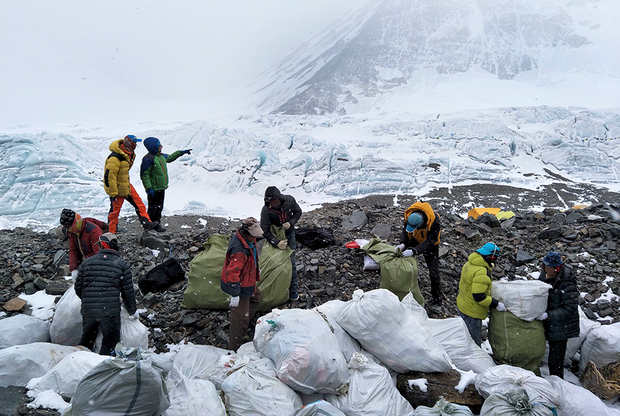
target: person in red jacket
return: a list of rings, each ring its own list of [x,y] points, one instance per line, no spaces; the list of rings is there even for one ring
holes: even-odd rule
[[[83,218],[72,210],[66,208],[62,210],[60,217],[60,224],[65,228],[67,237],[69,241],[69,266],[73,280],[77,277],[77,269],[84,259],[92,256],[98,252],[100,247],[99,242],[99,238],[103,233],[108,231],[108,225],[105,223],[94,218]]]
[[[259,280],[258,255],[256,247],[256,239],[264,234],[256,218],[250,217],[243,220],[241,225],[236,231],[229,244],[221,277],[221,290],[231,296],[230,306],[231,312],[228,349],[236,351],[243,343],[244,336],[255,313],[262,297],[261,293],[256,284]]]

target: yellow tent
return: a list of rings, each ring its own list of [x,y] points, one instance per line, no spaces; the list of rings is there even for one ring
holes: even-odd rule
[[[484,213],[487,212],[493,215],[495,215],[501,211],[501,209],[499,208],[472,208],[468,213],[468,217],[472,217],[475,219],[477,218]]]
[[[576,209],[582,209],[590,207],[588,206],[590,205],[579,204],[574,206],[571,208]]]

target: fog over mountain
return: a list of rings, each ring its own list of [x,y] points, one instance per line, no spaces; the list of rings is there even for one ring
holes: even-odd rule
[[[610,16],[617,16],[617,5],[607,1],[574,0],[570,1],[492,0],[386,0],[379,3],[371,2],[355,16],[336,25],[330,32],[305,44],[266,74],[266,85],[257,92],[264,97],[260,109],[285,114],[345,114],[367,110],[381,102],[393,100],[395,95],[411,95],[420,98],[441,83],[451,84],[452,91],[446,93],[448,100],[464,87],[453,81],[463,79],[462,75],[490,82],[497,95],[504,95],[497,105],[524,105],[547,104],[556,105],[560,102],[545,102],[539,90],[554,89],[544,95],[555,95],[567,105],[605,107],[617,105],[618,101],[603,91],[610,87],[618,92],[618,54],[612,53],[610,41],[618,36],[617,23]],[[477,101],[488,97],[483,87],[462,91],[470,94],[471,108],[481,106]],[[592,97],[586,98],[573,89],[581,84]],[[603,83],[591,91],[586,88],[592,83]],[[515,83],[522,84],[521,94],[516,94]],[[566,89],[570,89],[574,97],[566,97]]]
[[[390,0],[368,3],[307,42],[254,80],[233,116],[174,121],[164,119],[85,125],[16,126],[0,133],[0,229],[24,225],[45,228],[57,224],[60,209],[71,206],[83,214],[104,217],[110,205],[102,186],[103,167],[110,143],[130,134],[159,137],[167,154],[178,149],[194,148],[193,153],[168,166],[171,178],[163,214],[198,214],[239,217],[259,214],[265,187],[273,185],[296,197],[305,209],[330,201],[373,194],[425,194],[430,188],[475,183],[498,183],[532,189],[553,181],[590,183],[617,191],[620,187],[620,54],[616,53],[620,30],[620,4],[612,0],[467,0]],[[138,163],[147,150],[140,144],[130,179],[144,199]],[[121,215],[134,214],[128,206]],[[132,102],[124,102],[129,115]]]

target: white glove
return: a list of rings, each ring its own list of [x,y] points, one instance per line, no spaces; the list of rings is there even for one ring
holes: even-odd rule
[[[405,257],[409,257],[413,256],[413,251],[410,249],[403,251],[402,254]]]
[[[239,296],[234,296],[236,297],[231,297],[230,303],[229,305],[231,308],[236,307],[239,305]]]
[[[405,246],[404,244],[400,244],[395,247],[395,251],[400,250],[402,250],[400,251],[404,250]]]
[[[505,304],[501,302],[499,302],[496,308],[497,311],[501,312],[505,312],[507,310]]]
[[[74,283],[76,281],[78,274],[78,270],[75,270],[71,271],[71,277]]]
[[[141,318],[140,317],[138,310],[136,310],[132,316],[133,318],[137,319]]]
[[[282,225],[285,230],[288,230],[290,227],[291,226],[289,222],[286,222]]]
[[[543,313],[538,317],[535,319],[542,321],[548,318],[548,314],[545,312]]]
[[[280,240],[278,244],[277,243],[277,248],[282,250],[286,249],[287,245],[287,240]]]

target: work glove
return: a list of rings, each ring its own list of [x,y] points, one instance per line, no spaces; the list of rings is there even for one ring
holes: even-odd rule
[[[77,278],[78,274],[78,270],[75,270],[71,271],[71,277],[73,282],[75,282]]]
[[[230,303],[229,305],[231,308],[236,307],[239,305],[239,296],[234,296],[236,297],[231,297]]]
[[[286,230],[288,230],[290,227],[291,226],[289,222],[286,222],[282,224],[283,228]]]
[[[499,302],[496,308],[497,311],[501,312],[505,312],[507,310],[505,304],[501,302]]]
[[[399,250],[403,251],[405,248],[405,244],[400,244],[395,247],[395,251]]]
[[[155,193],[153,189],[147,189],[146,192],[148,196],[152,198],[153,196],[154,198]]]
[[[403,251],[402,254],[404,257],[409,257],[413,256],[414,253],[412,249],[410,249]]]
[[[188,154],[186,155],[191,155],[191,150],[193,149],[187,149],[185,150],[181,150],[181,155],[183,155]]]
[[[278,248],[282,250],[286,249],[288,240],[282,240],[278,242],[277,247]]]
[[[543,312],[543,313],[535,319],[542,321],[548,318],[548,314],[545,312]]]

